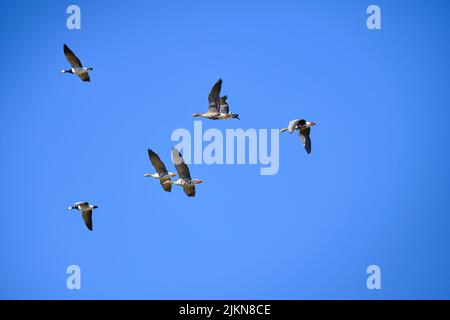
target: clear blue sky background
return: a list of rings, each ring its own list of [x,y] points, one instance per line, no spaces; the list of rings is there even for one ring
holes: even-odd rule
[[[449,142],[450,3],[446,1],[237,1],[206,1],[2,1],[0,5],[1,68],[0,125],[1,164],[0,169],[0,298],[244,299],[367,298],[450,298],[449,204],[450,164]],[[291,119],[302,117],[319,123],[312,131],[313,151],[309,157],[301,147],[298,136],[280,135],[280,172],[274,176],[259,176],[259,165],[191,165],[192,175],[203,180],[194,199],[186,197],[179,188],[165,194],[157,182],[143,178],[143,173],[151,171],[146,149],[153,148],[167,161],[174,143],[169,139],[174,128],[193,129],[192,113],[206,111],[208,91],[220,76],[224,81],[223,92],[229,95],[232,110],[241,115],[241,121],[203,122],[204,128],[281,128]],[[85,64],[93,67],[92,83],[84,83],[74,76],[58,74],[68,66],[63,54],[62,45],[67,42]],[[99,205],[94,215],[94,232],[88,232],[79,215],[65,210],[72,202],[86,200]],[[366,27],[366,7],[374,2],[382,8],[382,31],[369,31]],[[82,31],[71,31],[66,28],[66,7],[77,3],[82,9]],[[373,263],[382,268],[382,291],[366,289],[366,268]],[[66,268],[75,263],[82,269],[82,290],[66,290]]]

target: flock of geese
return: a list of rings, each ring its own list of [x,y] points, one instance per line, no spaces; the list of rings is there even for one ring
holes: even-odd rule
[[[185,194],[190,197],[194,197],[196,193],[195,185],[202,183],[202,180],[191,178],[189,169],[180,152],[176,148],[172,148],[172,158],[177,174],[168,171],[164,163],[156,153],[152,150],[148,149],[149,160],[157,173],[147,173],[143,176],[158,179],[164,191],[171,192],[172,185],[181,186]],[[202,117],[211,120],[225,120],[236,119],[240,120],[239,115],[231,112],[227,101],[228,95],[220,96],[222,85],[222,81],[220,78],[214,85],[211,90],[208,97],[208,111],[204,113],[194,113],[192,117]],[[302,142],[307,153],[311,153],[311,144],[310,133],[311,127],[317,123],[301,119],[290,120],[287,128],[280,129],[280,133],[288,131],[292,133],[298,130]],[[79,59],[68,46],[64,43],[64,54],[71,67],[70,69],[62,70],[61,73],[67,73],[77,75],[83,82],[90,82],[89,72],[94,69],[90,67],[84,67]],[[77,202],[67,209],[69,210],[77,210],[82,213],[82,217],[88,229],[93,230],[92,214],[94,209],[99,208],[95,205],[92,205],[87,202]],[[172,178],[178,175],[178,180],[172,180]]]

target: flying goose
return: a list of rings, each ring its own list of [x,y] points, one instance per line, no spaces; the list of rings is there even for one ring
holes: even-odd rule
[[[289,122],[288,127],[286,128],[281,129],[280,132],[283,132],[288,131],[292,134],[295,130],[299,130],[299,134],[301,138],[303,144],[307,153],[311,153],[311,148],[310,129],[311,127],[316,125],[316,123],[314,122],[305,121],[304,119],[297,119]]]
[[[212,120],[226,120],[230,119],[235,118],[239,119],[239,115],[235,114],[229,112],[229,107],[226,102],[227,96],[220,97],[220,95],[222,84],[222,79],[219,79],[212,88],[208,97],[208,112],[204,113],[197,113],[193,114],[193,117],[198,117],[198,116],[206,118]]]
[[[82,217],[87,227],[91,232],[93,229],[92,215],[93,209],[97,209],[98,207],[94,205],[91,205],[87,202],[76,202],[76,203],[69,207],[68,210],[78,210],[82,212]]]
[[[64,54],[71,66],[71,68],[67,70],[62,70],[61,73],[69,73],[78,75],[82,81],[89,82],[90,82],[90,78],[88,72],[92,71],[94,69],[89,67],[88,68],[84,67],[83,67],[81,62],[78,58],[66,44],[64,44]]]
[[[172,186],[169,182],[169,184],[165,184],[166,181],[171,180],[171,177],[176,177],[176,173],[168,172],[164,164],[160,159],[158,155],[150,149],[148,149],[148,155],[151,162],[156,171],[156,173],[151,174],[147,173],[143,175],[146,177],[152,177],[156,179],[159,179],[160,183],[165,191],[167,192],[171,192]]]
[[[195,197],[195,185],[203,182],[197,179],[192,179],[190,173],[189,169],[184,160],[182,156],[175,147],[172,151],[174,164],[179,175],[179,179],[175,181],[168,180],[163,183],[166,184],[173,184],[177,185],[182,186],[185,194],[190,197]]]

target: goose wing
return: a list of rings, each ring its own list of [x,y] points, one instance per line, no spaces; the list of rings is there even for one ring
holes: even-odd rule
[[[195,195],[195,186],[194,184],[190,185],[192,184],[186,184],[184,185],[183,186],[183,190],[186,195],[190,197],[194,197]]]
[[[171,192],[172,188],[172,184],[168,183],[169,184],[164,184],[165,181],[160,179],[160,183],[164,191],[169,192]]]
[[[82,211],[82,216],[85,223],[88,229],[91,231],[93,230],[92,214],[92,210],[93,209],[89,210]]]
[[[227,96],[224,96],[220,98],[220,108],[219,112],[222,114],[229,114],[229,106],[227,102],[226,103]]]
[[[79,76],[82,81],[86,82],[90,82],[90,77],[88,73],[89,72],[85,72],[79,75]]]
[[[174,164],[180,178],[186,181],[190,181],[191,179],[190,171],[183,158],[179,151],[175,148],[173,148],[173,158]]]
[[[312,153],[311,152],[311,146],[310,131],[310,127],[309,127],[305,129],[301,129],[299,133],[303,144],[308,154]]]
[[[222,83],[222,81],[223,80],[219,79],[212,88],[208,97],[208,112],[215,113],[219,112],[220,106],[220,94]]]
[[[151,162],[153,166],[159,175],[160,177],[167,174],[167,170],[164,164],[156,153],[150,149],[148,149],[148,155]]]
[[[66,44],[64,44],[64,54],[66,58],[70,64],[72,68],[81,68],[82,66],[81,62],[78,58]]]

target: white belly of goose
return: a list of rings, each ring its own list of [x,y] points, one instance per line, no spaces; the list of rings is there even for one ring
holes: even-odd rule
[[[85,68],[71,68],[72,72],[77,75],[81,75],[88,72],[87,71]]]

